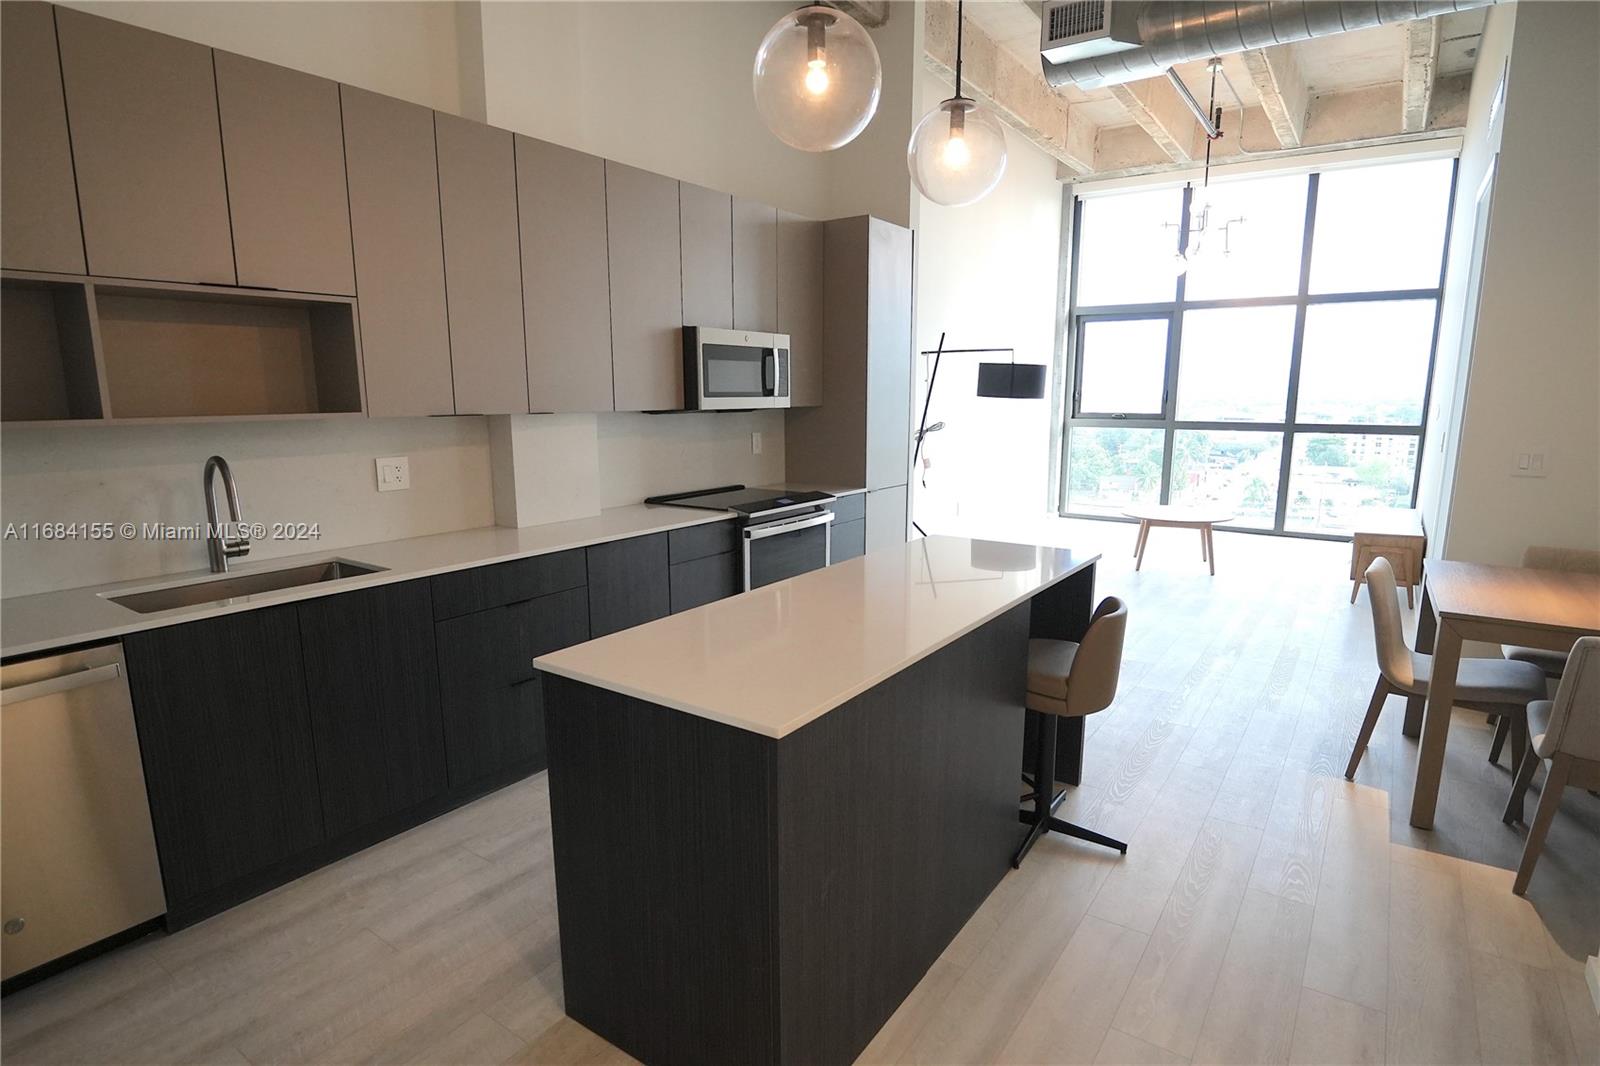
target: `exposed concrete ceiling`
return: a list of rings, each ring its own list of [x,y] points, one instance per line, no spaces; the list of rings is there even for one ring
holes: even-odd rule
[[[1386,26],[1223,57],[1216,102],[1224,108],[1224,138],[1212,146],[1213,161],[1282,152],[1440,136],[1459,129],[1486,11],[1479,9],[1415,23]],[[996,108],[1009,124],[1056,157],[1069,175],[1100,177],[1186,167],[1204,155],[1205,143],[1197,122],[1164,78],[1086,91],[1071,85],[1054,90],[1043,81],[1038,54],[1039,8],[1038,0],[967,0],[963,73],[971,94]],[[927,0],[925,49],[928,66],[948,79],[954,63],[956,5],[948,0]],[[1212,87],[1207,61],[1179,65],[1177,72],[1196,99],[1206,102]]]

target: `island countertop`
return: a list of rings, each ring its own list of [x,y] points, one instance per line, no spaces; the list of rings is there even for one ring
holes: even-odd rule
[[[886,549],[537,658],[537,669],[776,739],[781,738],[1096,561],[1099,557],[1061,548],[933,536]]]

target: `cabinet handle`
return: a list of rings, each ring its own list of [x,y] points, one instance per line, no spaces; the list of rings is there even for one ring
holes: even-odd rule
[[[8,705],[96,684],[112,681],[121,676],[121,667],[117,662],[99,666],[36,681],[0,689],[0,705]]]

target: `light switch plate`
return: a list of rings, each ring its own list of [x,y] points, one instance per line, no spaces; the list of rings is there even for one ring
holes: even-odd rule
[[[400,456],[398,457],[382,457],[375,460],[378,491],[383,492],[405,490],[410,488],[409,465],[408,457]]]
[[[1540,446],[1524,447],[1512,455],[1511,477],[1544,478],[1548,476],[1549,463],[1547,450]]]
[[[751,453],[759,456],[762,452],[762,434],[759,432],[752,432],[750,436],[751,442]]]

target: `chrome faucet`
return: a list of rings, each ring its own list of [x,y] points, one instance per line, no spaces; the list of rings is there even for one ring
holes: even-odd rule
[[[227,572],[229,558],[247,555],[250,549],[250,540],[247,536],[229,537],[226,529],[220,526],[214,488],[214,474],[220,470],[223,480],[231,524],[238,527],[242,519],[235,481],[228,463],[221,456],[213,455],[206,462],[203,479],[208,524],[207,543],[211,571],[215,573]]]

